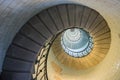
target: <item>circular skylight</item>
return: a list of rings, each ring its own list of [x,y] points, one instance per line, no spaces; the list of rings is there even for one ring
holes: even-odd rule
[[[80,58],[78,57],[83,57],[89,54],[91,51],[93,47],[93,40],[89,33],[82,29],[74,28],[70,29],[67,29],[62,35],[61,39],[61,43],[62,47],[67,54],[73,57]]]

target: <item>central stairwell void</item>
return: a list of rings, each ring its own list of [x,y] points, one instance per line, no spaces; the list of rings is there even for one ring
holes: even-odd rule
[[[90,53],[93,47],[93,40],[89,33],[82,29],[76,28],[71,28],[73,29],[69,29],[64,32],[61,38],[61,43],[62,47],[67,54],[69,55],[77,58],[86,56],[87,55]]]

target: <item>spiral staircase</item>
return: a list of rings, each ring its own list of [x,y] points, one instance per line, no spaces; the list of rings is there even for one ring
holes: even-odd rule
[[[27,21],[16,35],[14,38],[7,51],[3,65],[3,70],[1,74],[1,80],[74,80],[75,76],[83,75],[82,73],[86,72],[85,73],[95,69],[97,65],[99,65],[104,60],[108,53],[110,48],[111,40],[111,31],[106,21],[101,14],[96,11],[95,10],[83,5],[75,4],[59,4],[61,5],[56,5],[48,8],[41,11],[36,15],[32,17],[29,21]],[[76,58],[69,55],[65,52],[61,44],[61,39],[62,35],[66,30],[70,29],[74,29],[75,28],[83,29],[86,31],[91,35],[93,39],[94,45],[90,53],[84,57]],[[71,72],[79,71],[81,71],[77,73],[80,75],[73,75],[73,76],[66,73],[65,75],[73,77],[71,79],[64,76],[65,70],[63,70],[67,68],[70,68],[67,70],[71,70]],[[79,80],[83,78],[84,77],[79,77],[75,80]],[[59,74],[59,78],[57,73],[61,73],[63,74]],[[87,80],[89,79],[84,79]]]

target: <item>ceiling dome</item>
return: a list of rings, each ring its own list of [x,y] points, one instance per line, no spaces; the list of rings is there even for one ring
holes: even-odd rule
[[[73,28],[71,29],[67,29],[63,34],[61,38],[61,43],[62,47],[67,54],[74,57],[81,57],[85,56],[89,54],[93,46],[93,42],[92,38],[89,34],[89,33],[82,29],[77,28]]]

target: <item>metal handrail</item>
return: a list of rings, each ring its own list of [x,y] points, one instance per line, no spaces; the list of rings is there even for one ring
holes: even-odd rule
[[[52,36],[51,40],[46,44],[42,47],[41,51],[39,51],[38,55],[37,59],[39,60],[36,61],[36,64],[38,64],[36,73],[33,74],[35,74],[35,78],[34,76],[33,80],[48,80],[48,76],[47,73],[48,75],[47,70],[47,61],[49,52],[52,45],[56,38],[63,32],[68,29],[77,28],[79,27],[70,27],[72,28],[67,28],[60,31],[56,34]],[[40,76],[40,79],[37,79],[39,75],[40,75],[41,75],[42,72],[43,74],[44,75]],[[38,58],[39,56],[41,58],[38,59]],[[41,65],[39,64],[43,64],[43,66]],[[44,59],[44,61],[41,60]],[[43,69],[44,69],[44,70],[43,71]],[[43,79],[43,78],[44,78],[45,79]]]

